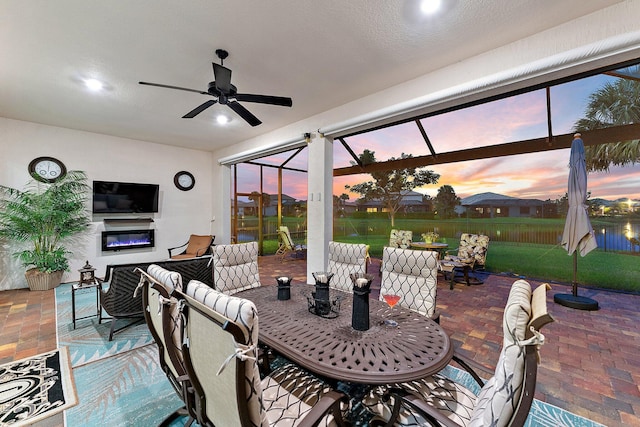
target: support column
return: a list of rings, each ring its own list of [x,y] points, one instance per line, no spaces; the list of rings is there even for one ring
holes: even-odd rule
[[[333,140],[313,132],[309,146],[308,163],[308,186],[307,209],[307,283],[315,283],[311,272],[325,271],[328,261],[328,243],[332,239],[333,229],[332,207],[333,199],[332,187],[333,183]]]

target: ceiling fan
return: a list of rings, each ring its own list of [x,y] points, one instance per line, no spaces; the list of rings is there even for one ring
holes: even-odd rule
[[[193,118],[203,111],[217,102],[228,106],[252,126],[256,126],[262,123],[259,119],[237,101],[276,105],[290,107],[292,106],[292,99],[287,97],[238,93],[236,88],[231,82],[231,70],[223,66],[223,62],[229,55],[227,51],[222,49],[217,49],[215,52],[220,60],[220,64],[213,63],[214,81],[209,83],[206,91],[161,84],[140,81],[139,84],[186,91],[212,96],[214,99],[206,101],[183,116],[183,118]]]

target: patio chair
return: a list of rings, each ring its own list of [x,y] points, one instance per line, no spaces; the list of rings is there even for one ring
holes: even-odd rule
[[[352,293],[353,291],[353,283],[350,277],[351,273],[366,273],[367,258],[368,256],[367,245],[363,244],[340,243],[331,241],[329,244],[329,258],[327,266],[327,272],[334,273],[329,284],[333,288]]]
[[[136,269],[136,273],[140,274],[140,283],[137,291],[142,291],[145,319],[150,332],[158,348],[159,364],[174,389],[185,405],[169,415],[159,426],[166,426],[171,425],[172,421],[181,416],[185,415],[189,417],[185,426],[190,426],[194,420],[190,411],[193,406],[193,394],[184,368],[181,344],[181,333],[182,321],[178,307],[178,300],[172,296],[174,289],[182,290],[182,278],[179,273],[167,270],[157,265],[153,264],[147,268],[147,272],[139,268]]]
[[[440,314],[436,309],[437,276],[438,268],[438,252],[406,249],[384,247],[383,252],[383,267],[379,300],[384,301],[383,295],[390,294],[401,296],[398,304],[431,318],[439,323]]]
[[[284,261],[287,255],[291,254],[293,258],[298,259],[306,259],[306,255],[307,249],[306,245],[302,244],[296,244],[293,240],[291,236],[290,232],[287,226],[280,226],[278,232],[279,238],[280,240],[279,247],[275,253],[281,257],[281,261]]]
[[[396,248],[409,249],[411,245],[412,241],[412,231],[408,230],[400,230],[392,229],[390,233],[389,247]]]
[[[212,289],[206,289],[195,280],[187,285],[186,293],[179,293],[185,302],[183,309],[184,322],[183,326],[184,338],[183,352],[187,373],[196,395],[196,421],[203,426],[227,426],[330,425],[344,426],[341,411],[341,403],[346,404],[346,396],[338,392],[293,364],[286,364],[276,369],[261,380],[257,363],[258,323],[258,314],[253,303],[244,299],[226,295]]]
[[[214,247],[213,256],[213,280],[214,288],[219,291],[230,295],[240,291],[256,287],[261,286],[259,275],[258,262],[258,243],[254,242],[226,245],[218,245]]]
[[[489,237],[481,234],[473,234],[463,233],[460,239],[460,243],[458,248],[446,252],[458,251],[456,255],[452,255],[446,254],[440,265],[445,277],[451,273],[450,282],[450,289],[453,289],[456,273],[459,272],[464,276],[464,280],[467,285],[484,283],[478,277],[473,275],[473,272],[477,270],[484,270],[489,242]]]
[[[191,234],[188,241],[181,245],[176,247],[168,248],[169,256],[170,259],[182,259],[199,257],[211,254],[211,248],[215,239],[215,236],[209,235],[199,235]],[[173,251],[180,252],[174,254]]]
[[[527,418],[534,397],[539,356],[538,350],[545,337],[538,331],[554,319],[547,313],[546,290],[550,288],[548,284],[542,284],[533,293],[527,281],[518,280],[512,286],[503,314],[503,348],[498,358],[494,376],[485,383],[462,358],[454,355],[454,359],[462,369],[468,372],[481,388],[477,395],[472,390],[473,384],[465,386],[439,373],[418,381],[396,384],[390,387],[376,387],[366,398],[365,404],[377,414],[371,425],[401,426],[405,425],[466,426],[494,425],[498,426],[522,426]]]

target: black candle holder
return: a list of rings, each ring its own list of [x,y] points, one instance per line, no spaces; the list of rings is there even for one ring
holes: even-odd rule
[[[314,272],[312,275],[316,281],[315,292],[311,292],[311,298],[308,297],[309,307],[309,311],[323,317],[337,317],[339,310],[340,303],[338,298],[332,301],[330,298],[329,285],[329,280],[333,277],[333,273],[323,272]]]
[[[286,276],[276,277],[276,280],[278,285],[277,298],[279,300],[290,300],[290,290],[292,278]]]
[[[352,325],[355,330],[365,331],[368,330],[370,326],[369,319],[369,296],[371,289],[371,285],[374,275],[361,273],[351,273],[350,277],[353,283]]]

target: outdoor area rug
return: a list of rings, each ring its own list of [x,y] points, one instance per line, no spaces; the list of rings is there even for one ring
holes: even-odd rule
[[[152,344],[138,348],[74,368],[74,373],[80,404],[66,411],[66,426],[152,426],[157,425],[167,416],[183,405],[158,363],[158,351],[156,345]]]
[[[0,426],[19,426],[30,425],[35,422],[56,414],[75,405],[77,401],[71,369],[66,348],[62,347],[53,351],[1,365],[0,366]]]
[[[76,322],[76,329],[73,330],[71,292],[71,283],[61,285],[55,289],[58,346],[65,346],[69,347],[69,353],[72,366],[75,367],[152,343],[153,339],[144,321],[115,333],[112,341],[108,341],[109,331],[112,319],[104,320],[99,325],[97,316],[93,316],[96,312],[96,295],[97,289],[93,288],[76,292],[76,318],[89,317]],[[129,319],[119,320],[117,327],[126,325]],[[105,312],[104,316],[108,317]]]

